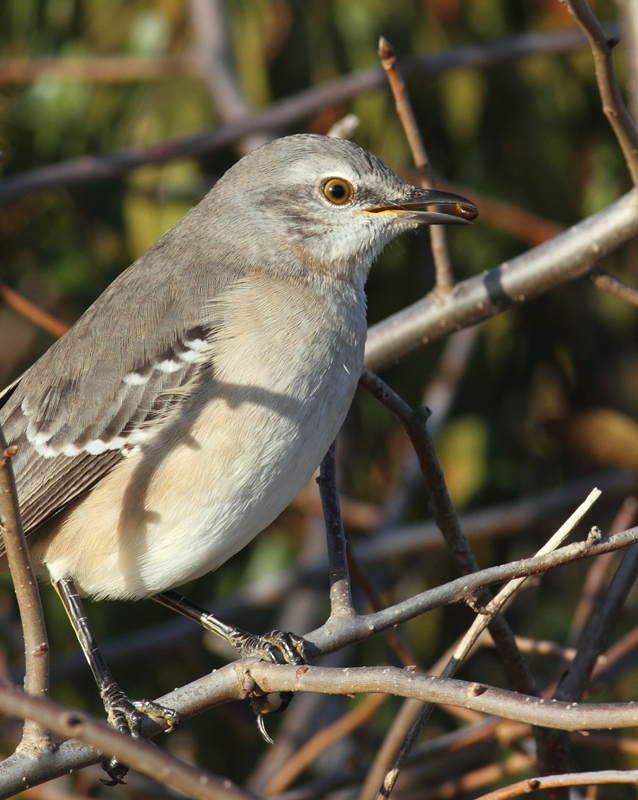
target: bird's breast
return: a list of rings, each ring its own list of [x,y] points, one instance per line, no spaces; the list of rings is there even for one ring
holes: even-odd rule
[[[143,597],[176,586],[218,567],[275,519],[311,477],[344,420],[354,394],[361,369],[365,339],[365,311],[362,299],[337,292],[307,293],[282,285],[274,294],[258,281],[241,286],[218,303],[216,313],[221,322],[213,343],[211,378],[200,385],[179,414],[167,420],[152,441],[118,465],[67,517],[64,530],[53,540],[47,560],[51,572],[70,571],[84,594],[115,597]],[[92,518],[90,556],[73,557],[60,545],[73,539],[72,529],[87,531],[87,518]]]

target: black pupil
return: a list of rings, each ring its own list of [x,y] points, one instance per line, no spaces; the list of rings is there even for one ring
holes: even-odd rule
[[[336,200],[341,200],[345,198],[346,194],[346,188],[343,184],[337,183],[329,185],[328,190],[332,198]]]

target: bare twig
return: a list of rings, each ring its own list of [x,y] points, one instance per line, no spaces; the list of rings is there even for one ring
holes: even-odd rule
[[[556,787],[583,786],[595,784],[638,784],[638,770],[606,770],[595,772],[573,773],[562,775],[553,775],[527,779],[481,796],[477,800],[503,800],[532,792]]]
[[[599,589],[613,556],[609,554],[593,562],[584,581],[581,597],[574,613],[568,640],[569,645],[576,645],[581,639],[583,630],[593,610]],[[609,533],[612,534],[623,530],[631,526],[635,520],[638,504],[635,498],[631,497],[625,500],[610,527]]]
[[[595,268],[591,273],[590,278],[593,284],[600,290],[616,296],[638,307],[638,290],[629,286],[623,282],[599,268]]]
[[[576,655],[567,668],[554,694],[554,699],[577,701],[581,699],[603,646],[626,598],[638,575],[638,546],[633,546],[626,551],[622,561],[615,574],[604,600],[597,608],[584,629]],[[550,731],[547,738],[547,760],[552,772],[564,772],[570,770],[569,757],[569,738],[562,732]]]
[[[594,57],[597,82],[603,106],[603,111],[613,129],[626,161],[634,186],[638,186],[638,132],[624,104],[615,75],[612,52],[612,44],[592,11],[584,0],[564,0],[567,6],[588,38]]]
[[[0,283],[0,299],[4,300],[7,304],[17,312],[49,333],[57,338],[61,336],[68,330],[70,326],[58,319],[41,308],[18,292],[4,284]]]
[[[3,433],[0,427],[0,528],[15,589],[23,630],[25,646],[25,668],[24,691],[31,695],[44,698],[48,692],[49,670],[49,650],[46,630],[39,592],[30,561],[21,522],[15,481],[10,459],[17,451],[15,447],[8,447]],[[53,746],[47,731],[34,722],[26,721],[22,741],[18,748],[36,753],[45,752]]]
[[[475,793],[477,789],[504,779],[504,778],[526,772],[533,768],[535,764],[534,756],[523,753],[514,753],[502,761],[468,772],[459,778],[450,780],[440,785],[427,789],[420,794],[420,800],[437,800],[441,798],[449,798],[471,792]]]
[[[333,442],[321,465],[320,476],[318,480],[326,527],[328,546],[331,609],[330,618],[353,615],[355,613],[352,603],[351,589],[347,553],[347,547],[339,505],[339,500],[336,481],[336,442]]]
[[[419,176],[419,185],[423,188],[432,189],[436,188],[433,171],[424,146],[400,70],[396,64],[396,58],[393,48],[386,38],[381,36],[379,40],[378,54],[387,76],[394,97],[397,114],[402,124]],[[448,251],[444,226],[433,225],[429,227],[435,271],[435,287],[437,292],[444,293],[450,292],[454,284],[454,279]]]
[[[614,0],[621,23],[623,48],[625,55],[625,68],[627,72],[626,86],[630,110],[634,121],[638,121],[638,10],[633,0]]]
[[[148,147],[132,148],[95,157],[86,157],[30,171],[0,181],[0,203],[17,199],[27,193],[83,183],[120,175],[145,164],[162,163],[177,157],[202,155],[223,148],[246,135],[261,130],[281,130],[327,107],[340,105],[361,93],[384,86],[386,79],[384,70],[380,68],[360,71],[317,88],[307,90],[281,101],[236,122],[176,141],[162,143]],[[564,30],[559,32],[526,34],[488,44],[467,46],[429,56],[413,57],[400,62],[402,73],[408,79],[433,76],[461,65],[490,65],[542,52],[561,53],[581,46],[585,41],[581,31]],[[607,36],[616,35],[618,29],[614,26],[607,29]]]

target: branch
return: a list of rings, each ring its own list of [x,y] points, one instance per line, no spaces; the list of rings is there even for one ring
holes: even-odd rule
[[[615,277],[599,268],[595,268],[590,275],[590,279],[597,289],[616,296],[638,307],[638,290],[629,286]]]
[[[526,574],[538,574],[561,564],[615,550],[638,541],[638,527],[592,543],[578,542],[559,549],[552,554],[523,560],[499,567],[492,567],[427,591],[383,611],[367,615],[333,619],[330,625],[325,624],[304,637],[313,650],[311,657],[336,651],[350,644],[362,642],[386,629],[446,603],[464,601],[480,588]],[[248,696],[251,690],[251,678],[245,662],[234,662],[156,700],[159,704],[173,708],[185,719],[227,701]],[[100,761],[102,756],[93,749],[75,742],[65,742],[55,753],[33,763],[8,759],[0,765],[1,784],[4,791],[16,793],[23,787],[25,774],[32,785]],[[142,735],[146,737],[155,735],[163,729],[158,722],[145,717],[142,724]],[[437,701],[438,695],[423,697],[419,694],[406,694],[421,699]],[[555,702],[534,698],[534,703],[546,704]],[[625,708],[625,704],[611,704],[616,708]],[[528,696],[509,693],[513,697]],[[474,708],[476,706],[460,704],[464,707]],[[587,726],[578,724],[576,730]],[[440,701],[448,704],[449,698]],[[553,723],[551,727],[563,727]],[[595,720],[590,727],[598,725]]]
[[[544,524],[547,518],[562,513],[575,504],[596,485],[602,489],[606,501],[636,491],[636,477],[633,473],[615,470],[601,472],[539,495],[463,514],[458,518],[470,543],[479,542],[515,534],[523,528]],[[242,591],[225,599],[213,598],[220,616],[231,618],[247,610],[269,606],[288,596],[291,590],[301,583],[324,580],[327,573],[327,560],[322,557],[314,559],[296,571],[282,570],[251,583]],[[445,544],[435,522],[426,521],[391,529],[376,537],[351,543],[353,552],[358,562],[365,566],[384,562],[391,558],[403,558],[444,548]],[[164,651],[198,635],[200,628],[180,616],[131,633],[115,637],[104,644],[102,651],[109,664],[124,663]],[[86,671],[86,660],[75,650],[53,659],[52,680],[61,675],[66,679]]]
[[[31,695],[42,697],[48,694],[49,668],[49,650],[46,630],[39,592],[30,561],[21,521],[15,481],[10,459],[17,451],[17,447],[8,447],[0,426],[0,506],[0,529],[15,589],[23,630],[25,650],[25,668],[24,691]],[[18,749],[32,751],[36,753],[45,752],[52,747],[48,731],[27,720],[24,727],[22,741]]]
[[[540,790],[558,787],[565,787],[581,785],[616,784],[638,784],[638,770],[606,770],[595,772],[573,773],[562,775],[553,775],[527,779],[481,796],[477,800],[502,800]]]
[[[493,620],[496,615],[524,582],[525,578],[518,578],[511,581],[493,598],[482,609],[466,633],[443,669],[442,677],[452,677],[482,633]],[[400,773],[415,742],[434,709],[434,704],[428,703],[423,705],[402,742],[384,778],[377,796],[378,800],[389,797]],[[581,505],[539,551],[538,555],[552,552],[566,539],[601,494],[596,488]]]
[[[337,669],[333,668],[311,667],[304,671],[290,665],[275,665],[262,662],[251,662],[248,666],[249,673],[261,689],[267,693],[286,691],[302,692],[307,691],[339,695],[358,693],[383,693],[415,698],[425,702],[451,705],[534,725],[567,730],[579,730],[632,727],[638,723],[638,702],[592,704],[588,703],[570,703],[529,696],[481,684],[411,672],[394,667],[361,667]]]
[[[4,284],[0,283],[0,299],[4,300],[12,309],[57,338],[63,335],[71,326],[63,322],[47,312],[18,292],[12,289]]]
[[[197,157],[223,148],[252,132],[267,129],[281,131],[330,106],[338,106],[364,92],[383,87],[386,80],[383,68],[359,71],[319,87],[306,90],[239,120],[192,136],[147,147],[134,147],[99,156],[85,157],[29,171],[0,181],[0,203],[12,201],[29,193],[114,177],[146,164],[161,163],[183,156]],[[457,48],[430,56],[415,56],[399,63],[406,79],[432,77],[461,65],[483,66],[501,63],[540,52],[559,53],[569,51],[586,43],[579,30],[565,30],[560,32],[527,34],[486,44]],[[607,29],[607,35],[617,35],[616,26]]]
[[[624,104],[616,78],[613,61],[612,48],[615,42],[611,42],[594,14],[584,0],[566,0],[567,6],[588,38],[594,57],[597,82],[603,106],[603,111],[613,130],[626,161],[634,186],[638,186],[638,132]]]
[[[113,757],[158,782],[198,800],[255,800],[256,796],[242,789],[227,779],[223,779],[182,761],[168,752],[144,741],[119,732],[83,713],[47,699],[35,698],[25,694],[14,687],[0,686],[0,707],[5,715],[21,718],[31,716],[62,739],[72,738],[90,745],[106,756]],[[32,784],[26,778],[21,785],[23,789]],[[1,797],[6,798],[10,796],[3,787]]]
[[[220,0],[189,0],[189,5],[197,59],[210,96],[223,121],[229,123],[250,115],[252,109],[243,96],[236,79],[232,55],[229,48],[227,27],[223,8]],[[239,152],[243,155],[270,140],[272,136],[256,133],[251,136],[244,137],[239,144]]]
[[[394,97],[396,110],[403,127],[419,176],[419,185],[423,188],[432,189],[436,188],[433,172],[414,115],[402,76],[396,64],[396,56],[390,43],[382,35],[379,41],[378,54],[388,79]],[[436,280],[436,290],[443,294],[449,292],[455,284],[447,246],[444,226],[432,224],[429,228]]]
[[[351,587],[347,554],[347,543],[345,537],[339,504],[339,499],[336,480],[336,442],[333,442],[322,462],[318,481],[326,528],[328,549],[331,611],[329,621],[335,617],[349,616],[355,614],[352,602]]]
[[[452,292],[443,298],[431,294],[371,327],[368,332],[365,362],[369,369],[376,371],[389,367],[417,349],[454,331],[487,319],[506,309],[527,301],[565,282],[585,275],[603,258],[638,234],[638,202],[631,192],[600,212],[589,217],[547,242],[483,274],[472,277],[456,285]]]

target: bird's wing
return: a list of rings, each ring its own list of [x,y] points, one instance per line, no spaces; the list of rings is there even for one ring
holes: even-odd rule
[[[210,351],[215,328],[213,299],[232,282],[232,274],[200,269],[186,287],[162,260],[141,259],[121,275],[65,335],[0,398],[0,420],[8,443],[19,446],[13,462],[25,532],[32,531],[94,485],[123,457],[128,449],[145,441],[152,420],[185,402],[189,393],[184,388],[210,376],[212,365]]]

